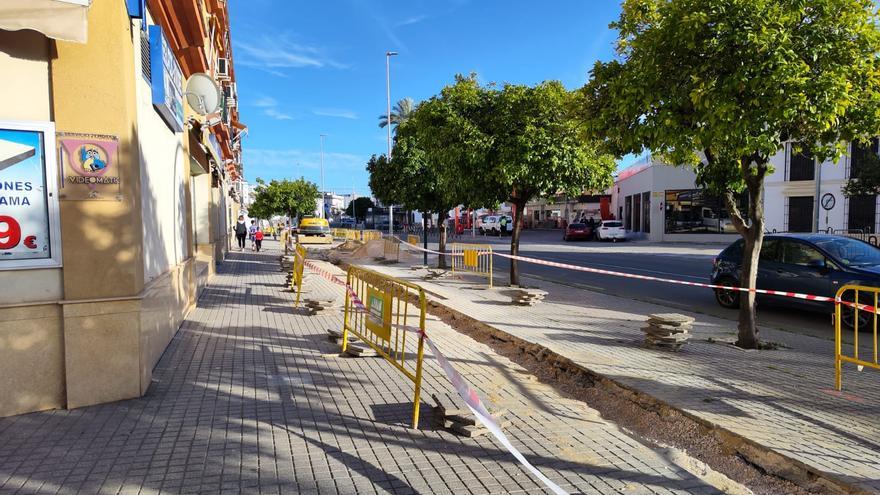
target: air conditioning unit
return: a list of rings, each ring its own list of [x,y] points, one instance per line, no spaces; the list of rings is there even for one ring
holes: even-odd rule
[[[230,66],[228,58],[217,58],[217,78],[221,80],[225,80],[230,78]]]

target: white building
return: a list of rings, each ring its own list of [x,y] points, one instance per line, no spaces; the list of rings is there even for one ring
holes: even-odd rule
[[[774,171],[765,178],[765,227],[768,232],[862,231],[877,232],[880,221],[876,196],[846,198],[841,192],[848,179],[864,165],[866,153],[877,153],[876,139],[870,147],[851,145],[848,154],[837,163],[826,162],[816,166],[812,157],[793,152],[790,144],[770,159]],[[618,173],[612,192],[612,210],[617,218],[623,220],[625,228],[636,238],[645,238],[655,241],[725,241],[735,232],[722,199],[706,193],[695,185],[695,174],[691,168],[668,166],[649,157]]]

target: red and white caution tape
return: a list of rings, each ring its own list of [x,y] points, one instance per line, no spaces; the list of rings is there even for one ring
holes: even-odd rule
[[[567,493],[543,474],[527,460],[519,450],[514,447],[502,430],[498,422],[486,408],[475,389],[471,387],[457,371],[428,335],[421,329],[417,327],[399,325],[406,331],[412,332],[423,336],[433,355],[460,397],[479,420],[512,455],[527,469],[532,473],[548,488],[557,495],[566,495]],[[336,276],[305,259],[304,265],[324,278],[345,288],[353,304],[358,307],[358,311],[366,311],[367,309],[351,286],[341,280]]]

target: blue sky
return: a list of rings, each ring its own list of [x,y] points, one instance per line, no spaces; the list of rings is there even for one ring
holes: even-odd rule
[[[612,58],[614,34],[607,25],[619,15],[619,3],[615,0],[555,0],[549,3],[520,0],[412,0],[404,2],[369,0],[241,0],[230,2],[233,46],[242,121],[250,127],[245,143],[245,175],[248,180],[306,176],[320,185],[320,134],[325,134],[325,183],[328,190],[369,194],[365,164],[370,155],[386,152],[386,132],[378,127],[378,116],[386,112],[385,51],[398,51],[400,55],[392,58],[392,102],[409,95],[417,101],[433,96],[458,73],[477,72],[482,81],[532,84],[556,78],[572,89],[583,85],[595,60]]]

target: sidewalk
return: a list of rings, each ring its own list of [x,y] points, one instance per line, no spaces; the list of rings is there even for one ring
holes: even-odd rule
[[[679,354],[643,348],[641,328],[649,313],[670,312],[669,308],[527,278],[523,282],[549,291],[548,301],[533,307],[513,307],[499,289],[486,290],[478,278],[438,279],[428,282],[402,264],[372,266],[386,273],[415,280],[429,290],[433,300],[511,335],[538,344],[624,386],[638,390],[706,422],[751,440],[814,470],[869,492],[880,492],[880,373],[870,369],[859,373],[854,366],[844,366],[844,393],[834,391],[833,342],[764,328],[760,338],[782,344],[787,348],[773,351],[745,351],[723,343],[706,341],[735,338],[735,322],[697,314],[694,336]],[[498,274],[495,282],[502,285],[507,274]]]
[[[393,367],[379,358],[342,358],[326,337],[326,328],[341,328],[341,317],[310,317],[295,309],[277,262],[277,242],[267,240],[265,253],[232,253],[179,331],[154,372],[154,383],[143,398],[68,411],[60,410],[0,419],[0,493],[123,494],[188,493],[345,493],[537,493],[543,490],[492,437],[464,438],[429,427],[429,409],[424,403],[433,394],[454,396],[454,392],[433,358],[426,357],[422,430],[410,429],[412,386]],[[515,445],[547,476],[566,490],[584,493],[714,493],[718,490],[676,464],[672,452],[647,447],[580,402],[563,397],[487,347],[432,319],[427,330],[454,364],[482,393],[492,407],[508,407],[512,425],[505,430]],[[305,298],[331,291],[341,297],[341,289],[312,274],[307,277]]]

